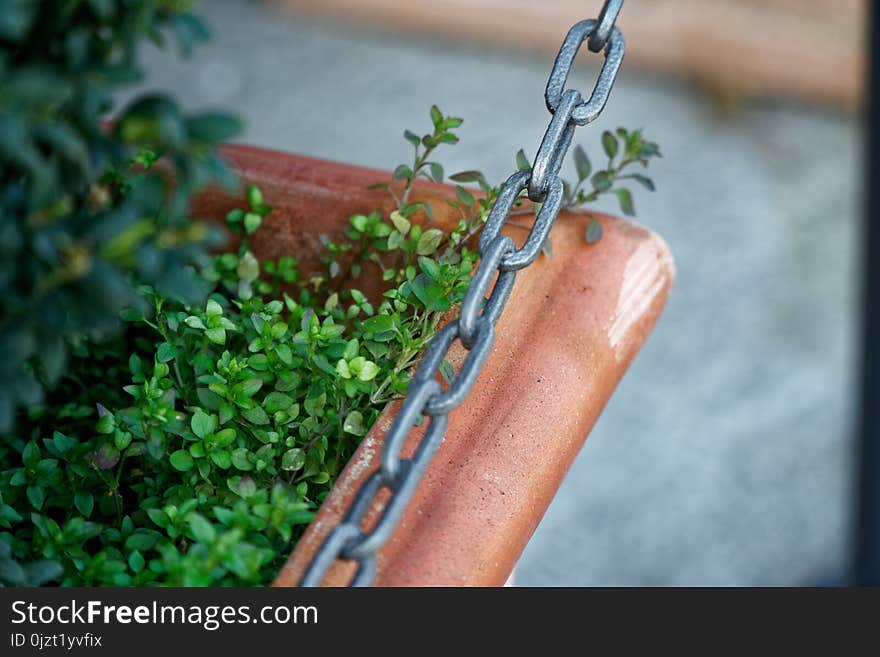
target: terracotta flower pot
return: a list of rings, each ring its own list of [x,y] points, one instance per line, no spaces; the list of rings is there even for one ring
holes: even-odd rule
[[[501,585],[506,581],[596,419],[657,319],[673,282],[674,264],[666,244],[651,231],[627,221],[600,216],[604,233],[600,241],[590,246],[583,237],[587,219],[583,214],[563,211],[552,232],[553,253],[520,272],[511,299],[497,327],[497,339],[483,371],[465,404],[452,412],[446,437],[389,542],[378,552],[376,586]],[[319,266],[320,235],[339,240],[351,214],[393,209],[387,193],[366,186],[389,178],[387,173],[244,146],[230,146],[225,153],[246,181],[259,185],[273,210],[250,243],[260,259],[293,254],[305,269]],[[344,514],[360,483],[377,467],[382,442],[396,411],[397,403],[389,405],[360,445],[275,581],[278,586],[296,585],[315,550]],[[422,182],[413,197],[433,202],[436,224],[447,228],[458,218],[444,200],[454,197],[453,187]],[[243,200],[213,190],[196,199],[196,216],[221,217]],[[324,583],[338,585],[348,583],[355,564],[339,561],[329,571]],[[458,344],[449,361],[459,364],[465,351]],[[506,232],[520,243],[526,232],[513,227]],[[381,510],[378,502],[367,517],[367,523]]]

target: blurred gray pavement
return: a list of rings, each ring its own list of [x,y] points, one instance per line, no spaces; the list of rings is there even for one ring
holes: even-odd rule
[[[848,553],[853,415],[855,312],[859,248],[859,124],[851,117],[788,105],[751,106],[726,119],[715,114],[698,91],[671,81],[626,71],[626,62],[603,118],[576,134],[589,153],[597,154],[602,129],[645,127],[645,135],[659,143],[665,157],[650,167],[658,192],[636,191],[637,219],[665,237],[677,259],[678,279],[670,301],[654,333],[613,397],[520,562],[518,585],[791,585],[832,581],[843,573]],[[216,35],[184,65],[172,56],[148,52],[149,88],[171,90],[193,108],[230,107],[248,121],[242,142],[386,169],[408,160],[411,147],[400,137],[404,128],[425,132],[431,103],[464,118],[461,143],[438,154],[448,171],[477,168],[499,181],[512,169],[518,147],[533,155],[549,119],[541,97],[552,59],[400,38],[320,24],[253,1],[214,0],[200,4]],[[581,57],[570,84],[586,90],[597,70]]]

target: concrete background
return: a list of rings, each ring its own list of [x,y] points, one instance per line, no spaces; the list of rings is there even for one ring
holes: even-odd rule
[[[859,124],[851,117],[788,105],[749,106],[726,118],[717,114],[697,90],[662,79],[628,73],[625,65],[603,118],[576,135],[590,153],[598,153],[602,129],[645,127],[646,135],[660,144],[665,157],[650,169],[659,191],[635,193],[639,220],[666,237],[678,262],[678,283],[657,329],[614,396],[522,558],[516,580],[523,585],[787,585],[835,582],[848,559],[859,225]],[[200,9],[215,30],[215,40],[183,65],[173,56],[147,51],[148,88],[171,90],[192,107],[219,106],[235,110],[248,121],[244,142],[386,169],[409,159],[410,147],[400,136],[404,128],[425,131],[430,103],[464,118],[460,144],[439,154],[448,171],[478,168],[494,181],[508,175],[518,147],[533,155],[548,120],[542,97],[551,59],[409,39],[319,24],[253,1],[211,0]],[[582,59],[571,83],[585,89],[597,71]]]

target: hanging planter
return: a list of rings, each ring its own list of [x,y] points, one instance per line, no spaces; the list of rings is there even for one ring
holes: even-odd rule
[[[583,238],[589,215],[563,211],[553,228],[553,257],[543,256],[520,274],[507,309],[497,326],[497,340],[466,404],[451,414],[446,436],[390,540],[378,553],[376,586],[502,585],[507,578],[611,393],[653,327],[671,287],[675,269],[667,246],[653,232],[626,220],[598,216],[603,238],[593,245]],[[260,260],[293,254],[303,271],[319,269],[322,241],[340,239],[351,215],[378,208],[386,214],[395,209],[386,192],[367,188],[385,177],[381,172],[245,146],[230,146],[224,153],[245,181],[259,186],[273,210],[249,244]],[[280,586],[296,586],[317,549],[350,506],[360,485],[378,466],[382,443],[401,402],[393,402],[386,408],[350,460],[274,583]],[[456,196],[453,186],[418,182],[412,199],[431,202],[437,227],[448,231],[458,218],[446,201]],[[195,200],[196,215],[219,218],[242,204],[242,199],[213,189]],[[355,565],[338,560],[329,571],[324,583],[340,585],[350,582]],[[456,368],[466,352],[457,344],[448,358]],[[381,497],[366,515],[367,526],[382,511]],[[504,231],[521,244],[525,233],[515,227]],[[409,455],[419,437],[416,428],[403,451]],[[363,289],[376,291],[379,280],[358,282]]]

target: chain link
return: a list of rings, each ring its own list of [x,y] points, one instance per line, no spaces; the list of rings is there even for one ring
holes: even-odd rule
[[[405,398],[383,444],[379,468],[364,481],[340,524],[332,530],[318,548],[300,583],[304,586],[318,586],[335,559],[355,561],[359,565],[350,585],[368,586],[376,574],[376,553],[390,537],[444,437],[450,412],[464,402],[490,353],[495,337],[495,326],[511,294],[517,271],[536,261],[562,206],[563,184],[558,174],[576,127],[594,121],[605,106],[624,54],[624,40],[615,22],[624,0],[606,0],[597,20],[584,20],[573,26],[565,38],[548,80],[544,98],[552,117],[530,169],[516,172],[508,178],[493,205],[479,239],[478,249],[481,259],[462,302],[459,317],[440,329],[429,344],[414,375]],[[564,88],[575,57],[585,39],[591,52],[605,51],[605,60],[588,101],[577,90]],[[525,190],[529,199],[542,204],[528,236],[520,249],[501,232],[517,200]],[[467,351],[463,364],[445,391],[437,380],[438,369],[457,339]],[[403,458],[401,452],[414,425],[428,422],[411,458]],[[379,496],[387,496],[369,530],[363,529],[364,522]]]
[[[607,38],[605,47],[605,59],[593,90],[587,102],[582,100],[572,112],[572,119],[575,124],[582,126],[595,120],[604,108],[623,58],[625,46],[623,38],[618,28],[614,27]],[[545,93],[546,106],[554,113],[562,98],[564,87],[575,57],[582,43],[600,25],[596,20],[585,20],[574,25],[565,38],[550,74]]]

